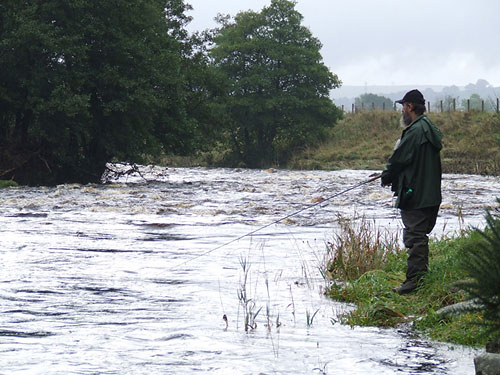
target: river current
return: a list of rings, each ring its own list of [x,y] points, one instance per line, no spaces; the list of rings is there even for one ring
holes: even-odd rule
[[[327,299],[322,293],[325,284],[319,270],[327,245],[338,231],[337,218],[364,216],[380,228],[395,233],[401,230],[401,223],[389,189],[381,187],[378,181],[364,185],[248,236],[252,232],[317,201],[367,180],[373,171],[308,171],[139,167],[139,173],[126,174],[103,185],[65,185],[54,187],[20,187],[0,190],[0,374],[314,374],[474,374],[473,358],[479,351],[452,345],[433,342],[406,329],[352,328],[338,324],[338,316],[353,307]],[[443,201],[434,236],[449,236],[470,226],[484,227],[484,207],[496,207],[496,197],[500,196],[499,178],[468,175],[445,175],[443,179]],[[256,322],[245,329],[245,316]]]

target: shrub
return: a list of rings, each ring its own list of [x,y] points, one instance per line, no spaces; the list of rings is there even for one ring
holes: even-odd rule
[[[487,209],[486,214],[487,226],[485,230],[477,230],[483,240],[475,242],[472,246],[466,247],[461,258],[461,265],[470,280],[457,283],[458,286],[467,292],[475,303],[470,305],[468,309],[475,309],[481,312],[482,319],[474,323],[487,327],[486,333],[496,340],[500,340],[500,218]],[[500,203],[500,199],[496,200]]]

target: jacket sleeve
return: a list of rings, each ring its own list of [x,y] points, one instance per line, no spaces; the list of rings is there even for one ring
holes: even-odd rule
[[[394,185],[398,183],[398,178],[402,170],[411,163],[414,157],[415,149],[415,138],[411,131],[402,136],[401,140],[386,164],[386,167],[381,176],[381,181],[382,185],[392,184],[393,185],[393,191],[397,191],[397,187]]]

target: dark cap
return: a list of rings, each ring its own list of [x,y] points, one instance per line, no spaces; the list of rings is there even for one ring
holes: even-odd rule
[[[404,95],[403,99],[399,100],[396,101],[396,103],[402,104],[406,102],[407,103],[425,104],[425,101],[423,95],[419,90],[415,89],[408,92]]]

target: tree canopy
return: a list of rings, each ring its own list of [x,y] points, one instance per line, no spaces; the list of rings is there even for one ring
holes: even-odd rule
[[[355,105],[357,109],[365,108],[366,109],[371,109],[373,108],[382,110],[383,109],[388,110],[393,107],[393,103],[391,99],[380,95],[369,93],[367,93],[355,98]]]
[[[271,161],[277,162],[288,157],[296,149],[319,140],[325,134],[325,130],[332,127],[341,114],[329,97],[330,90],[340,85],[339,79],[323,64],[320,52],[321,44],[301,22],[303,17],[295,8],[295,2],[284,0],[272,0],[270,6],[266,7],[260,12],[249,11],[240,13],[233,19],[226,17],[219,17],[220,28],[214,36],[215,47],[210,50],[215,66],[227,77],[225,106],[228,117],[225,125],[235,158],[245,166],[258,167]]]
[[[150,156],[170,154],[183,155],[209,150],[216,144],[231,151],[233,164],[257,167],[285,160],[296,150],[318,141],[342,114],[329,98],[330,89],[340,86],[340,80],[322,63],[321,44],[302,23],[302,15],[295,10],[295,1],[274,0],[260,12],[242,12],[234,18],[220,17],[220,27],[212,32],[190,35],[185,27],[190,20],[186,13],[190,6],[182,0],[50,0],[33,2],[4,0],[0,4],[0,179],[13,179],[22,184],[55,184],[67,182],[98,182],[108,161],[141,162]]]
[[[114,159],[139,161],[141,155],[164,146],[177,150],[183,149],[189,128],[184,108],[182,56],[186,5],[180,0],[123,0],[105,1],[93,0],[26,2],[7,0],[0,4],[0,141],[1,145],[0,166],[10,166],[11,173],[2,173],[25,183],[57,183],[65,181],[98,181],[107,161]]]

